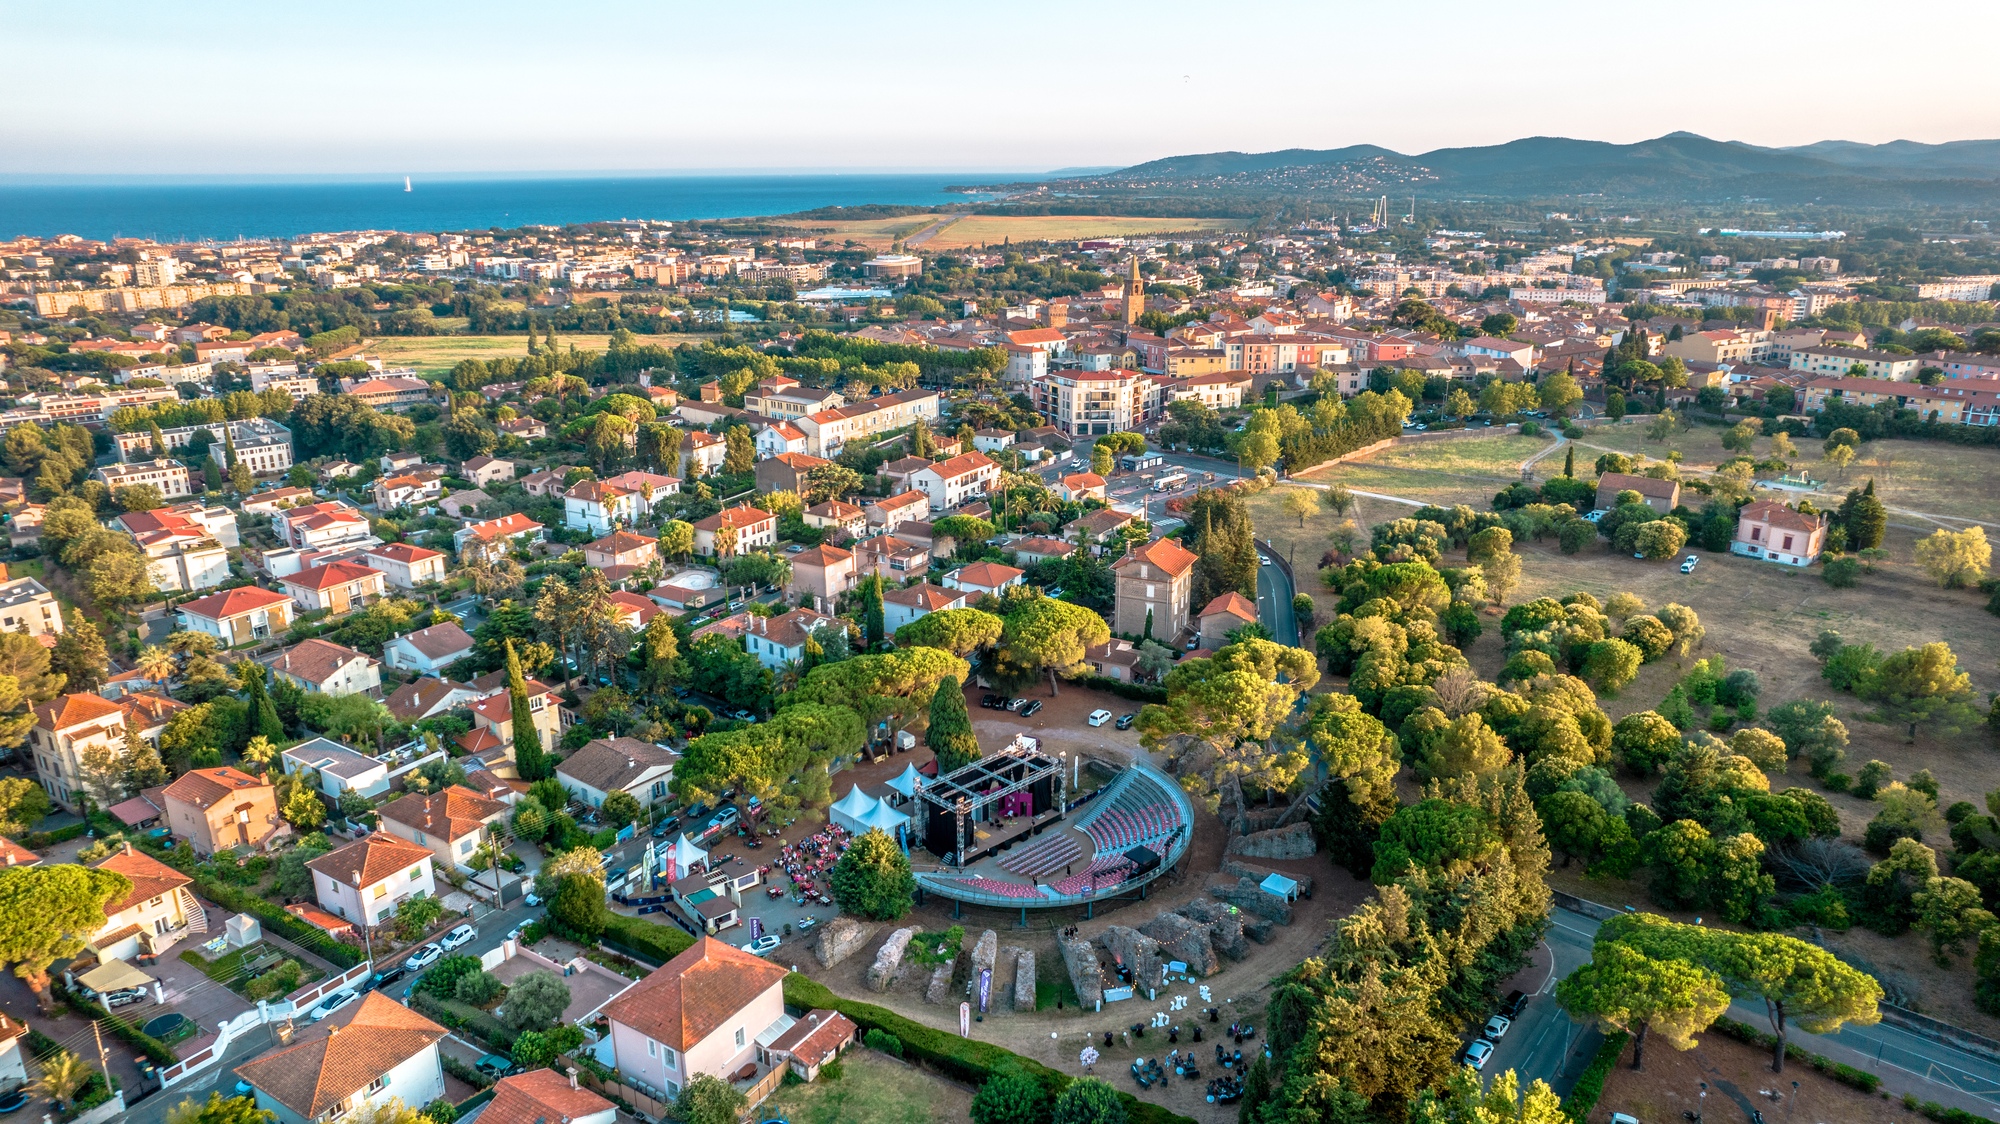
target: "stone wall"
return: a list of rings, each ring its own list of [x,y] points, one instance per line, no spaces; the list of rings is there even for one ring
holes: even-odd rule
[[[820,930],[814,942],[814,955],[822,966],[830,967],[842,961],[862,947],[875,931],[875,927],[863,925],[850,917],[844,915],[834,919]]]
[[[1089,941],[1059,938],[1057,944],[1081,1006],[1094,1009],[1101,1003],[1103,991],[1102,968],[1095,948]]]
[[[1310,898],[1315,883],[1310,875],[1295,874],[1252,865],[1225,858],[1221,868],[1223,873],[1241,878],[1249,878],[1261,884],[1264,879],[1273,873],[1280,874],[1297,882],[1301,897]]]
[[[1159,942],[1163,956],[1170,960],[1186,962],[1189,972],[1198,977],[1207,977],[1219,969],[1219,962],[1206,926],[1178,913],[1162,913],[1142,927],[1141,932]]]
[[[1246,958],[1249,951],[1245,942],[1244,915],[1238,910],[1206,898],[1196,898],[1178,909],[1177,913],[1206,926],[1209,941],[1216,953],[1233,961],[1240,961]]]
[[[876,992],[886,992],[895,978],[908,944],[918,930],[914,928],[902,928],[893,932],[881,947],[873,964],[868,971],[866,979],[869,987]]]
[[[1210,881],[1205,889],[1210,896],[1261,917],[1284,924],[1291,923],[1292,913],[1290,905],[1276,896],[1262,892],[1255,881],[1245,878],[1233,880],[1218,878]]]
[[[1114,962],[1130,970],[1133,984],[1139,995],[1145,995],[1148,991],[1159,987],[1163,961],[1160,942],[1134,929],[1125,926],[1111,925],[1101,935],[1099,940],[1113,956]]]
[[[1243,856],[1272,859],[1301,859],[1311,857],[1318,848],[1308,824],[1295,823],[1282,828],[1254,833],[1232,839],[1225,850],[1228,856]]]
[[[924,993],[925,1002],[933,1004],[943,1004],[950,996],[952,979],[957,960],[956,956],[953,959],[937,966],[933,971]]]
[[[1018,1011],[1032,1011],[1036,1009],[1036,961],[1032,951],[1017,948],[1012,950],[1015,954],[1016,973],[1013,996],[1014,1008]]]

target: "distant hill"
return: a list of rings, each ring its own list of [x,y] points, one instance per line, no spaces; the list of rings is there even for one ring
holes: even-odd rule
[[[1141,193],[1152,198],[1186,194],[1239,193],[1268,198],[1417,193],[1468,198],[1517,199],[1598,195],[1615,199],[1715,200],[1750,197],[1790,202],[1813,201],[1831,205],[1960,204],[2000,201],[2000,140],[1972,140],[1933,144],[1899,141],[1876,145],[1834,140],[1787,148],[1765,147],[1678,132],[1646,141],[1622,144],[1555,137],[1530,137],[1490,146],[1446,148],[1409,156],[1370,144],[1327,150],[1294,149],[1263,153],[1224,152],[1167,157],[1104,174],[1063,181],[1103,194]]]

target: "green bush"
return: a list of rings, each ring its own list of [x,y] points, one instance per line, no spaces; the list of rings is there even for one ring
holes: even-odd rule
[[[871,1029],[863,1037],[864,1045],[877,1051],[901,1059],[904,1055],[904,1048],[902,1042],[892,1034],[879,1029]]]
[[[1052,1102],[1075,1078],[998,1046],[927,1027],[884,1008],[840,997],[815,980],[796,973],[788,975],[783,984],[786,1004],[807,1010],[830,1009],[848,1016],[865,1034],[876,1029],[899,1038],[909,1058],[927,1063],[948,1077],[969,1085],[981,1085],[1002,1066],[1016,1066],[1042,1083]],[[1131,1124],[1195,1124],[1192,1120],[1120,1092]]]
[[[1564,1102],[1564,1110],[1576,1124],[1583,1124],[1599,1100],[1612,1069],[1616,1066],[1629,1039],[1625,1033],[1615,1033],[1606,1037],[1592,1063],[1579,1078]]]
[[[486,1088],[494,1083],[494,1078],[470,1064],[440,1051],[440,1056],[443,1068],[446,1072],[480,1089]]]
[[[607,920],[602,943],[624,954],[662,965],[693,945],[696,939],[677,926],[656,924],[639,918],[613,914]]]
[[[249,982],[244,989],[246,997],[252,1000],[265,1000],[288,994],[300,985],[304,970],[297,960],[287,961]]]
[[[1165,687],[1154,685],[1129,683],[1102,676],[1084,676],[1071,681],[1078,685],[1107,692],[1119,697],[1141,702],[1163,704],[1167,701]]]
[[[1786,1058],[1807,1064],[1816,1071],[1870,1095],[1878,1092],[1881,1080],[1879,1076],[1829,1059],[1809,1051],[1794,1042],[1786,1042]],[[1716,1020],[1711,1029],[1727,1036],[1768,1051],[1776,1046],[1776,1037],[1746,1024],[1724,1017]]]

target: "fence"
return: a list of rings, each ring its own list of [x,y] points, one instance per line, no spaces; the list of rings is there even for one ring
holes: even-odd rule
[[[580,1084],[606,1098],[624,1104],[634,1113],[650,1120],[663,1120],[670,1114],[673,1104],[623,1082],[601,1079],[590,1069],[577,1065],[574,1060],[567,1060],[567,1065],[576,1070]]]
[[[159,1072],[162,1088],[170,1088],[220,1061],[235,1038],[259,1025],[289,1020],[316,1004],[328,994],[366,978],[372,971],[372,962],[365,962],[306,986],[285,999],[259,1002],[258,1006],[218,1025],[216,1039],[206,1047]]]

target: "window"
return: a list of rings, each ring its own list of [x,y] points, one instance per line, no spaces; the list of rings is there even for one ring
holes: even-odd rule
[[[657,1048],[658,1044],[653,1040],[649,1038],[646,1042],[648,1057],[653,1057],[657,1056]]]
[[[735,1044],[738,1048],[745,1046],[745,1030],[742,1028],[738,1028],[735,1033]]]
[[[412,880],[420,879],[423,869],[420,865],[409,870],[407,877]]]
[[[1751,529],[1751,541],[1755,542],[1761,540],[1761,526],[1753,526]]]
[[[421,831],[414,832],[415,838],[415,842],[420,845],[425,845],[427,841],[425,833]]]
[[[676,1053],[673,1049],[662,1046],[661,1051],[665,1066],[670,1069],[677,1069],[677,1062]]]
[[[367,1090],[367,1094],[372,1095],[381,1091],[387,1087],[389,1083],[388,1075],[385,1074],[377,1078],[368,1085]]]
[[[1791,550],[1793,546],[1793,535],[1787,534],[1784,538],[1782,544],[1782,549],[1787,550]]]
[[[376,899],[381,899],[387,895],[387,890],[385,884],[378,883],[373,889],[372,896]]]

